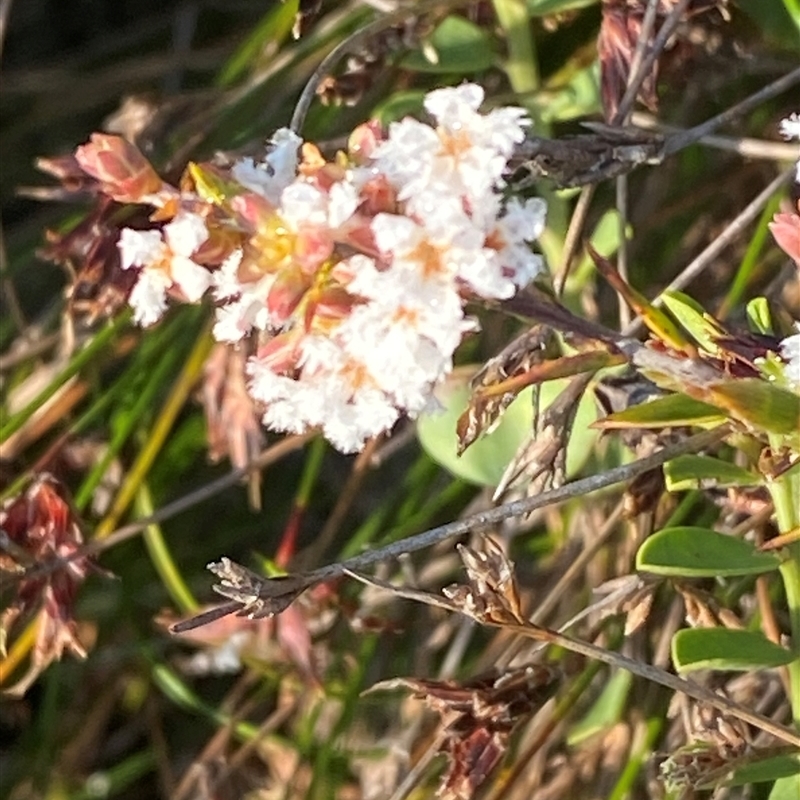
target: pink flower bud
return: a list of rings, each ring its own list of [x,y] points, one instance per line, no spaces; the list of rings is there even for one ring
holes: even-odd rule
[[[89,143],[77,148],[74,156],[82,170],[99,181],[103,186],[104,192],[119,202],[140,202],[143,197],[160,191],[163,182],[149,162],[134,145],[121,137],[94,132]]]
[[[280,271],[270,289],[266,303],[272,319],[282,324],[289,318],[310,286],[310,278],[294,266],[292,266]]]
[[[800,266],[800,215],[795,213],[778,213],[774,215],[773,221],[769,223],[769,227],[778,245]]]
[[[257,350],[256,358],[261,364],[277,374],[287,374],[295,369],[300,352],[299,347],[302,336],[302,331],[296,330],[278,334]]]
[[[371,120],[356,127],[348,139],[347,150],[352,160],[357,164],[361,164],[372,158],[376,147],[385,139],[385,133],[381,124],[376,120]]]

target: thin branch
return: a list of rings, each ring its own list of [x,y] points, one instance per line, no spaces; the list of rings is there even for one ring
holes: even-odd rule
[[[396,596],[421,602],[475,619],[478,623],[521,635],[539,642],[559,647],[616,668],[624,669],[632,674],[668,688],[744,721],[782,741],[800,747],[800,734],[742,705],[699,684],[668,672],[662,669],[563,633],[529,623],[514,623],[492,619],[487,615],[467,613],[463,607],[446,597],[418,590],[395,586],[384,581],[348,570],[347,574],[367,585],[385,589]]]
[[[571,265],[580,244],[590,205],[596,188],[594,183],[583,187],[577,201],[567,230],[560,264],[554,280],[554,290],[557,297],[562,295],[570,271]]]
[[[21,574],[7,577],[0,581],[0,591],[4,590],[11,584],[19,580],[39,578],[53,573],[65,567],[73,560],[95,555],[132,538],[140,533],[151,524],[158,524],[179,514],[207,500],[239,482],[252,473],[263,469],[303,446],[313,437],[312,433],[288,437],[265,449],[245,467],[235,469],[168,504],[163,506],[151,515],[139,519],[117,529],[101,540],[92,540],[68,556],[56,558],[37,565]]]
[[[655,25],[659,4],[659,0],[648,0],[648,4],[643,19],[633,57],[631,61],[626,90],[630,88],[634,83],[640,80],[641,68],[649,40]],[[625,118],[621,121],[627,121],[630,112],[625,113]]]
[[[338,62],[372,37],[410,18],[418,17],[425,13],[447,7],[454,7],[467,4],[465,0],[426,0],[385,15],[360,28],[341,42],[323,59],[306,84],[296,104],[289,126],[296,133],[300,133],[311,105],[323,80],[330,74]]]
[[[626,118],[647,76],[651,71],[655,63],[660,56],[667,42],[677,28],[683,14],[691,0],[679,0],[667,16],[654,40],[650,51],[641,62],[636,76],[631,80],[621,100],[617,111],[612,121],[612,125],[617,125]]]
[[[713,135],[703,135],[694,142],[722,150],[734,152],[746,158],[776,161],[796,161],[800,156],[800,147],[791,143],[745,137]],[[634,112],[631,117],[632,124],[637,128],[674,135],[686,133],[689,129],[684,129],[659,122],[653,115],[645,112]]]
[[[796,170],[792,167],[778,176],[750,202],[714,240],[669,284],[661,295],[653,300],[654,305],[659,306],[663,304],[663,297],[665,292],[681,290],[699,275],[731,242],[735,240],[750,223],[755,220],[774,193],[793,179]],[[622,331],[622,336],[633,336],[641,329],[643,322],[640,316]]]
[[[212,609],[200,616],[181,621],[172,628],[173,632],[183,632],[207,623],[209,613],[215,618],[232,612],[253,618],[269,617],[285,609],[301,594],[314,585],[360,571],[377,563],[430,547],[450,538],[478,529],[489,528],[510,518],[524,516],[538,509],[574,498],[630,480],[644,473],[657,468],[678,455],[702,450],[724,439],[731,431],[726,424],[697,434],[642,459],[561,486],[534,496],[504,504],[428,530],[339,562],[305,573],[296,573],[276,578],[264,578],[226,558],[209,565],[209,569],[222,580],[213,588],[229,600],[217,610]]]
[[[694,127],[668,138],[664,147],[664,156],[670,155],[699,140],[724,125],[752,110],[762,103],[778,95],[800,83],[800,68],[797,68],[718,115]]]

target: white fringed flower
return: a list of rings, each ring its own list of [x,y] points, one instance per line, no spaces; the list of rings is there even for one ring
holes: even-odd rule
[[[166,300],[167,292],[171,289],[176,289],[190,302],[197,302],[209,287],[212,279],[208,271],[190,258],[208,238],[208,230],[202,217],[194,213],[182,212],[163,228],[163,233],[156,231],[138,231],[128,228],[122,230],[118,244],[122,269],[141,268],[137,282],[132,291],[130,301],[136,322],[144,326],[152,325],[161,318],[167,307]]]
[[[298,163],[301,139],[289,130],[277,131],[262,162],[242,158],[230,168],[230,179],[239,183],[216,198],[191,198],[195,210],[202,201],[213,207],[207,216],[213,237],[199,213],[180,212],[162,231],[123,231],[119,245],[123,268],[140,271],[130,299],[137,321],[148,326],[164,315],[169,294],[194,302],[211,286],[215,306],[214,338],[235,344],[253,335],[258,353],[248,361],[249,391],[263,406],[263,424],[273,430],[296,433],[318,428],[342,452],[359,451],[367,440],[390,429],[402,413],[412,418],[433,404],[433,389],[452,369],[454,353],[466,334],[478,327],[463,311],[468,299],[507,299],[543,270],[542,258],[530,248],[545,227],[545,201],[508,199],[502,192],[508,161],[530,122],[523,108],[510,107],[479,113],[485,91],[474,83],[432,91],[424,100],[433,126],[410,118],[391,124],[385,138],[378,125],[365,126],[348,162],[342,157],[327,163],[312,146],[303,150],[303,164]],[[208,270],[192,259],[211,237],[202,254]]]
[[[297,154],[303,140],[295,133],[285,127],[277,131],[272,138],[268,152],[263,162],[257,163],[251,158],[243,158],[235,163],[231,172],[233,178],[244,187],[268,200],[273,206],[278,205],[282,191],[295,179],[298,161]]]

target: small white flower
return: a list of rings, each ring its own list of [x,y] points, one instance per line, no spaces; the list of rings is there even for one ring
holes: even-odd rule
[[[211,284],[211,276],[208,270],[194,262],[190,256],[208,239],[208,231],[202,216],[182,211],[163,229],[163,235],[157,231],[137,231],[127,228],[122,230],[118,244],[122,268],[126,270],[135,267],[141,267],[136,285],[131,294],[130,303],[134,309],[136,321],[145,326],[153,324],[162,316],[166,309],[166,294],[173,287],[179,289],[189,302],[197,302]]]
[[[189,257],[208,239],[209,233],[204,219],[196,213],[181,212],[168,224],[164,228],[164,235],[166,243],[174,254]]]
[[[214,338],[218,341],[234,343],[240,341],[253,330],[266,330],[270,325],[269,313],[265,301],[276,276],[267,273],[260,279],[254,282],[242,283],[239,279],[238,272],[243,256],[242,249],[237,249],[228,256],[212,277],[214,288],[214,298],[224,304],[217,307],[215,315],[216,319],[213,331]]]
[[[353,215],[359,203],[358,192],[354,186],[341,182],[334,183],[328,193],[303,180],[296,180],[281,193],[279,215],[295,232],[303,226],[337,229]]]
[[[431,127],[413,119],[408,118],[390,124],[387,139],[376,148],[374,155],[374,165],[392,184],[401,189],[401,193],[405,198],[416,187],[422,188],[427,185],[435,157],[441,146],[440,138]]]
[[[795,323],[795,328],[798,332],[782,340],[780,348],[780,354],[785,363],[784,366],[784,374],[787,380],[800,388],[800,323]]]
[[[795,139],[800,140],[800,113],[794,113],[791,114],[785,119],[780,122],[780,133],[787,139]]]
[[[134,312],[134,321],[143,327],[147,327],[156,323],[167,310],[167,291],[171,283],[168,277],[162,272],[158,270],[144,270],[139,276],[129,298],[129,302]]]
[[[160,231],[138,231],[125,227],[121,232],[118,247],[120,254],[122,269],[126,270],[135,266],[142,266],[155,260],[162,254],[163,241]]]
[[[512,197],[507,202],[503,213],[498,221],[508,241],[520,241],[531,242],[539,238],[545,228],[547,207],[546,202],[540,198],[529,198],[522,202],[517,197]]]
[[[511,273],[510,278],[518,289],[527,286],[534,277],[544,271],[544,262],[541,256],[533,253],[527,243],[537,239],[544,230],[546,215],[546,203],[538,198],[529,198],[523,203],[516,198],[511,198],[507,203],[504,213],[496,222],[495,237],[504,243],[497,253],[503,268]]]
[[[289,129],[284,128],[277,131],[272,138],[270,148],[263,162],[257,163],[251,158],[242,158],[234,164],[231,173],[235,180],[251,191],[265,198],[275,207],[278,203],[282,192],[295,177],[297,168],[297,152],[303,140]]]

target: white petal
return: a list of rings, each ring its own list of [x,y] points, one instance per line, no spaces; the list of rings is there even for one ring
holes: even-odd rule
[[[238,276],[238,270],[242,260],[243,252],[241,249],[237,249],[225,259],[218,270],[213,273],[212,280],[214,287],[214,297],[218,300],[224,300],[236,297],[241,293],[243,287]]]
[[[211,276],[210,272],[183,255],[175,255],[171,262],[171,270],[174,283],[179,287],[189,302],[197,302],[208,288],[211,283]]]
[[[128,228],[122,228],[118,244],[121,260],[122,269],[128,269],[133,266],[144,266],[162,258],[165,252],[165,247],[159,231],[138,231]]]
[[[787,379],[800,388],[800,323],[795,323],[795,327],[799,332],[782,340],[780,350],[782,358],[786,362],[784,366],[784,374]]]
[[[471,83],[465,83],[457,87],[446,87],[429,92],[425,97],[424,106],[429,113],[436,118],[439,124],[450,128],[458,126],[468,119],[477,111],[484,99],[484,91],[481,86]]]
[[[167,243],[173,252],[183,256],[190,257],[208,238],[209,234],[205,220],[201,216],[188,212],[180,212],[172,222],[165,226],[164,232]]]
[[[793,113],[788,117],[780,122],[780,131],[783,136],[788,139],[796,139],[800,140],[800,114],[797,113]]]
[[[297,155],[302,139],[290,130],[283,128],[274,133],[269,150],[263,162],[258,164],[251,158],[242,158],[233,165],[232,174],[237,181],[251,191],[265,198],[274,206],[278,205],[282,191],[295,179],[297,167]]]
[[[158,270],[142,270],[129,298],[129,303],[133,309],[135,322],[144,327],[150,326],[159,320],[167,310],[166,294],[169,284],[169,280],[165,274]]]
[[[333,184],[329,191],[328,225],[334,229],[338,228],[354,215],[359,203],[358,191],[350,182],[341,181]]]
[[[327,197],[321,190],[302,180],[296,180],[284,189],[281,195],[279,213],[282,219],[296,230],[302,225],[311,225],[324,226],[327,222]]]

